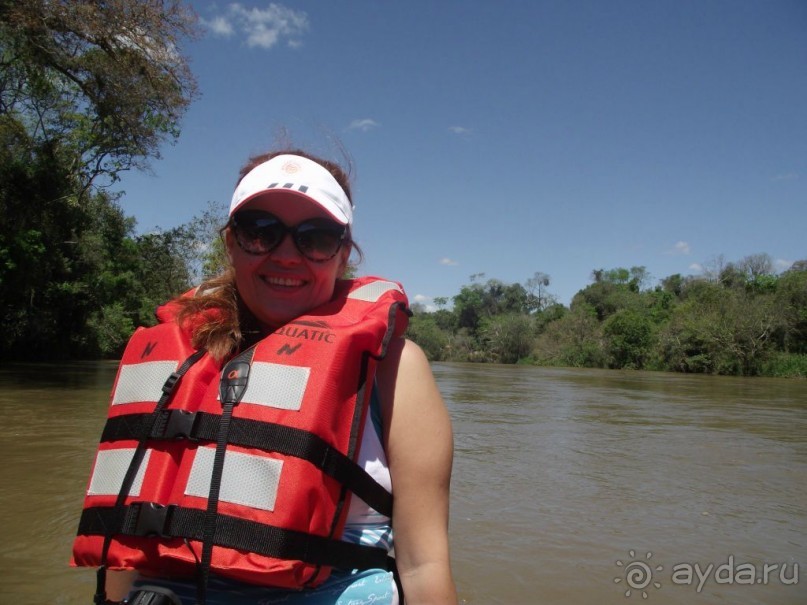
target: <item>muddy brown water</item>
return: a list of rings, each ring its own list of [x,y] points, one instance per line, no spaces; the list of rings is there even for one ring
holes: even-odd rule
[[[434,364],[433,368],[454,422],[456,451],[452,490],[451,531],[453,568],[463,604],[692,604],[807,604],[807,490],[807,381],[710,377],[672,374],[461,364]],[[1,604],[91,604],[94,572],[66,566],[96,442],[100,433],[116,366],[115,362],[56,364],[7,364],[0,368],[0,450]]]

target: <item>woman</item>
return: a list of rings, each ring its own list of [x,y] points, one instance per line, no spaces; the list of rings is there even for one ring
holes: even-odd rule
[[[352,204],[347,176],[339,166],[296,150],[256,156],[242,169],[223,234],[231,269],[157,312],[163,324],[135,334],[124,355],[74,549],[75,565],[101,565],[96,603],[117,602],[139,586],[158,593],[168,588],[186,603],[403,603],[426,603],[457,603],[450,569],[447,531],[449,486],[453,449],[450,421],[425,356],[417,345],[401,337],[407,315],[402,290],[395,283],[374,279],[342,281],[352,249]],[[230,430],[254,411],[262,429],[294,421],[307,405],[315,409],[310,425],[301,425],[308,440],[321,424],[334,425],[334,438],[355,444],[333,456],[361,468],[340,474],[308,453],[266,454],[257,442],[234,444]],[[312,507],[308,517],[324,517],[333,539],[322,547],[282,550],[299,535],[322,533],[319,528],[292,531],[285,526],[299,528],[303,500]],[[123,393],[126,389],[143,390],[144,376],[167,365],[178,374],[151,398]],[[288,412],[251,404],[250,391],[273,401],[291,389],[302,374],[305,385]],[[256,461],[274,487],[249,495],[246,488],[260,474],[252,469],[237,478],[236,463],[243,458]],[[275,522],[276,509],[290,509],[277,552],[263,532]],[[346,502],[341,499],[345,491],[332,477],[346,475],[369,488]],[[211,471],[191,490],[202,453],[209,458]],[[221,536],[229,514],[248,529]],[[271,388],[260,387],[262,372],[285,377]],[[331,383],[350,394],[351,408],[331,393]],[[201,438],[201,419],[215,419],[213,433]],[[287,489],[303,489],[310,490],[286,506]],[[359,544],[357,558],[341,551],[345,543]],[[379,485],[392,493],[393,506],[387,507]],[[154,442],[157,427],[172,439]],[[279,504],[261,500],[274,489]],[[145,433],[133,434],[128,427],[146,424]],[[187,529],[179,529],[181,513],[188,513]],[[133,592],[129,602],[151,602]],[[107,468],[118,473],[110,489]],[[300,464],[301,456],[318,468]],[[183,471],[186,458],[195,466]],[[186,491],[177,497],[176,484]],[[254,495],[261,503],[247,502]]]

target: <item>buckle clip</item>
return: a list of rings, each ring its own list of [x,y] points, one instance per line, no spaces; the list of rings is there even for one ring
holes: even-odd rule
[[[173,392],[175,388],[177,383],[182,375],[175,372],[168,377],[166,381],[162,387],[162,391],[165,395],[169,395]]]
[[[175,409],[173,410],[168,410],[168,417],[163,431],[161,437],[165,439],[180,439],[184,438],[194,442],[199,440],[195,436],[194,431],[197,419],[197,412],[193,412],[184,410]]]
[[[131,505],[137,508],[133,535],[140,536],[154,536],[166,538],[171,537],[166,531],[171,516],[177,505],[164,505],[152,502],[142,502]]]

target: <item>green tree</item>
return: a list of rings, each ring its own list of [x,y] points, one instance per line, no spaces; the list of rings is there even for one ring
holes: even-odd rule
[[[776,284],[775,303],[774,307],[781,318],[781,327],[776,336],[780,350],[788,353],[807,354],[807,261],[800,261],[780,276]]]
[[[719,283],[700,281],[687,287],[686,300],[674,310],[670,322],[662,332],[660,340],[660,355],[668,368],[683,371],[724,374],[752,375],[760,373],[766,359],[773,349],[774,335],[781,326],[781,319],[774,311],[775,301],[773,295],[756,295],[743,289],[721,287]]]
[[[546,365],[557,365],[575,367],[605,367],[605,356],[601,324],[598,320],[596,310],[589,304],[578,304],[556,321],[547,325],[544,331],[538,338],[534,347],[533,356],[537,362]]]
[[[149,158],[159,157],[159,147],[166,139],[175,140],[179,133],[179,121],[196,93],[196,84],[186,59],[178,51],[181,41],[196,36],[196,16],[179,0],[122,0],[25,1],[3,0],[0,4],[0,109],[4,118],[16,121],[35,143],[56,142],[69,157],[69,170],[81,183],[81,191],[86,191],[100,175],[114,181],[121,170],[144,166]]]
[[[134,220],[124,216],[117,204],[117,195],[103,187],[116,180],[122,170],[142,167],[159,154],[159,145],[177,138],[179,121],[195,93],[195,82],[179,49],[179,40],[194,35],[195,16],[178,1],[130,0],[52,2],[0,0],[0,214],[6,218],[0,224],[0,318],[8,328],[0,338],[0,358],[85,357],[114,351],[126,331],[143,319],[146,282],[153,274],[142,270],[147,244],[133,239]]]
[[[481,319],[485,315],[484,302],[484,288],[479,284],[471,284],[462,288],[458,294],[453,297],[454,310],[457,320],[457,326],[460,328],[466,328],[475,333]]]
[[[599,269],[592,272],[593,283],[577,293],[572,299],[571,308],[581,305],[591,306],[595,310],[598,321],[603,321],[620,309],[641,307],[642,301],[639,291],[641,283],[646,279],[644,267],[635,267],[631,269],[620,268],[609,270]]]
[[[416,313],[410,320],[407,330],[407,337],[417,343],[424,351],[427,357],[431,361],[441,361],[445,359],[447,346],[449,341],[449,335],[438,326],[431,314],[424,314]]]
[[[622,309],[609,317],[603,324],[603,331],[609,366],[615,368],[641,369],[645,367],[651,352],[654,339],[654,326],[647,314],[631,309]]]
[[[534,344],[534,338],[531,318],[525,314],[510,312],[494,316],[484,320],[481,330],[481,336],[485,350],[491,360],[501,363],[513,364],[531,354]]]
[[[661,290],[669,293],[678,298],[683,291],[687,279],[680,274],[674,274],[661,280]]]

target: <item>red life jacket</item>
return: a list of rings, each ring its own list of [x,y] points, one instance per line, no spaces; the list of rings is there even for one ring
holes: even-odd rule
[[[332,568],[390,568],[387,550],[340,541],[352,492],[383,514],[391,516],[392,496],[356,464],[377,362],[383,358],[391,340],[402,335],[408,320],[407,298],[399,284],[374,278],[339,281],[333,300],[282,327],[222,367],[206,354],[194,353],[187,336],[174,321],[136,331],[125,350],[112,393],[108,420],[98,449],[73,550],[73,565],[138,570],[146,575],[193,575],[200,560],[216,574],[255,584],[291,588],[316,586],[326,579]]]

